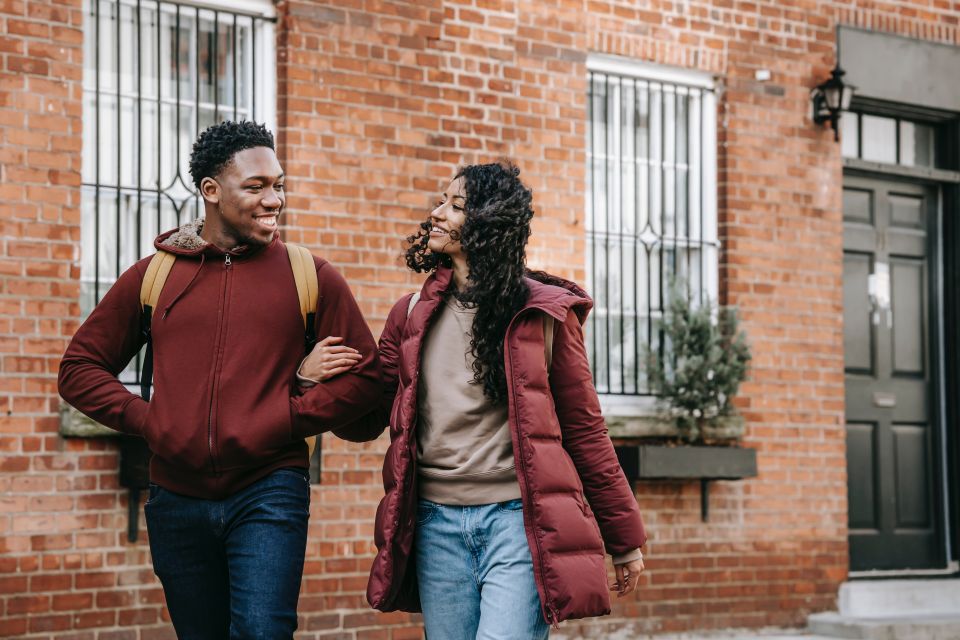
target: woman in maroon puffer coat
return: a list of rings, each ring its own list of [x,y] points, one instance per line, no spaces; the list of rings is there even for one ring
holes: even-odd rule
[[[417,272],[431,272],[418,297],[404,296],[390,312],[380,342],[391,438],[383,473],[386,494],[377,510],[375,534],[378,550],[366,592],[371,605],[380,610],[423,611],[427,636],[432,640],[487,638],[546,639],[550,627],[566,619],[609,614],[609,590],[625,595],[634,589],[643,566],[640,548],[646,540],[635,497],[620,468],[601,413],[586,354],[581,326],[593,302],[576,285],[545,274],[525,271],[525,248],[530,232],[532,194],[518,178],[519,170],[507,164],[465,166],[458,172],[418,234],[410,237],[406,264]],[[613,555],[616,581],[608,585],[604,550]]]

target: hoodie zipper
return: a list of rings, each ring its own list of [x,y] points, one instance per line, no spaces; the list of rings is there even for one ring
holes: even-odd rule
[[[226,308],[228,303],[227,294],[229,273],[232,265],[231,257],[228,253],[224,258],[224,274],[221,292],[223,296],[222,303],[218,308],[217,331],[215,346],[214,378],[212,385],[208,418],[208,448],[212,469],[215,475],[219,474],[215,452],[213,427],[214,409],[218,393],[219,378],[221,363],[221,341],[224,331],[224,326],[226,322]]]

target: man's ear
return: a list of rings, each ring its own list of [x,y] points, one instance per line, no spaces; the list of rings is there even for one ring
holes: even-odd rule
[[[221,188],[217,181],[209,177],[204,177],[201,182],[200,187],[200,193],[204,200],[212,204],[219,204],[221,197]]]

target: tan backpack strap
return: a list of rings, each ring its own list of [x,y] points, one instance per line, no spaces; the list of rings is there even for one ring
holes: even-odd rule
[[[307,248],[291,243],[285,243],[288,257],[294,277],[298,295],[301,314],[304,323],[307,347],[311,348],[316,339],[314,324],[319,300],[319,289],[315,263],[312,255]],[[312,459],[318,444],[318,436],[312,436],[305,439],[308,449],[308,459]]]
[[[149,263],[141,285],[140,300],[141,312],[148,306],[151,311],[156,308],[159,297],[171,269],[176,259],[174,254],[161,250],[156,252]]]
[[[420,296],[420,292],[418,291],[413,293],[408,304],[407,315],[408,319],[414,307],[419,300]]]
[[[543,324],[544,340],[545,362],[546,362],[548,377],[552,366],[554,333],[555,325],[555,318],[548,314],[544,313]]]
[[[140,324],[141,333],[146,345],[140,380],[141,395],[144,400],[149,401],[151,396],[152,386],[153,362],[152,327],[152,315],[157,306],[160,294],[176,258],[174,254],[161,250],[156,252],[150,261],[141,284],[140,295],[140,307],[141,311]]]
[[[315,263],[312,254],[304,247],[287,242],[286,247],[298,294],[301,313],[305,327],[309,328],[308,316],[316,312],[319,297],[318,288],[318,282]]]

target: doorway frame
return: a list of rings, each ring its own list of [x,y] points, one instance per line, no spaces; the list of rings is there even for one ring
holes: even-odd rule
[[[849,571],[850,579],[922,576],[944,576],[960,574],[960,426],[960,171],[873,162],[843,157],[843,177],[863,177],[933,186],[936,190],[934,232],[929,239],[931,285],[930,298],[933,308],[929,309],[931,373],[931,405],[938,466],[935,482],[935,503],[941,511],[945,565],[943,569]],[[941,166],[960,168],[960,116],[955,113],[868,99],[854,100],[851,110],[862,113],[926,121],[939,127],[939,139],[945,142],[936,159]],[[950,423],[956,426],[951,434]]]

